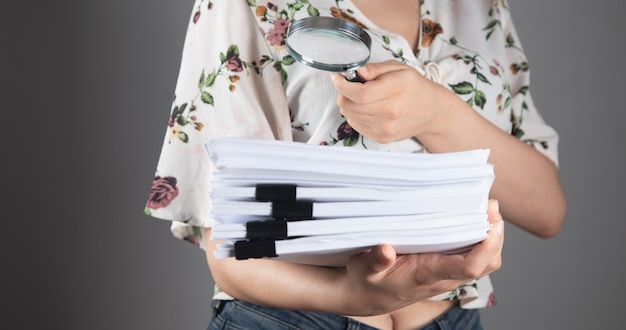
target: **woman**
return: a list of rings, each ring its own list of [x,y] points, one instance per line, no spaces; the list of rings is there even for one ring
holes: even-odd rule
[[[452,327],[481,328],[477,309],[493,305],[494,297],[488,274],[499,268],[503,238],[503,219],[540,237],[553,237],[560,229],[566,207],[557,172],[557,133],[544,123],[530,96],[528,66],[505,1],[477,0],[332,0],[245,1],[241,0],[196,0],[186,39],[175,98],[166,137],[146,212],[156,217],[171,220],[173,234],[204,248],[216,286],[213,318],[209,328],[286,329],[319,329],[352,328],[406,329]],[[382,245],[365,254],[352,257],[346,268],[329,268],[263,260],[215,259],[212,253],[218,242],[208,240],[214,220],[210,218],[210,165],[203,143],[212,136],[291,140],[324,145],[400,152],[444,152],[488,148],[496,176],[490,195],[489,219],[495,225],[488,238],[465,255],[397,255],[391,246]],[[354,22],[366,30],[372,38],[371,62],[357,71],[366,83],[350,83],[339,75],[322,72],[296,62],[285,50],[286,31],[291,23],[300,18],[319,15],[336,17]]]

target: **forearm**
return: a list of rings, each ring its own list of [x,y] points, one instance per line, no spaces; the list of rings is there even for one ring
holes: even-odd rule
[[[551,237],[557,233],[565,215],[566,204],[555,164],[537,150],[500,129],[482,117],[461,99],[442,87],[436,93],[441,93],[440,100],[442,100],[440,115],[432,129],[417,137],[430,152],[447,152],[483,148],[490,149],[489,162],[493,164],[496,178],[492,187],[490,197],[499,200],[504,219],[540,237]]]

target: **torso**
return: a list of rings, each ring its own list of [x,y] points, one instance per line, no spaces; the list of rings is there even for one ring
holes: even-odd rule
[[[418,0],[387,0],[383,1],[361,0],[353,0],[352,2],[358,7],[361,12],[380,28],[402,35],[406,39],[414,53],[417,53],[420,36],[420,9]],[[354,319],[371,326],[385,330],[388,329],[416,329],[431,321],[444,312],[457,302],[451,300],[449,301],[427,301],[416,303],[399,310],[386,314],[368,317],[351,317]]]

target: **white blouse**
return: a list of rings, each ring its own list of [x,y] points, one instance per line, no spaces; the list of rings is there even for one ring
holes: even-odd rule
[[[297,19],[310,16],[333,16],[356,22],[368,32],[372,39],[370,63],[394,59],[413,67],[428,78],[449,88],[496,126],[534,147],[557,163],[557,133],[543,121],[533,102],[530,92],[528,64],[512,21],[507,1],[489,0],[421,0],[422,33],[417,53],[413,53],[409,44],[402,36],[377,27],[349,0],[275,0],[271,1],[239,0],[196,0],[188,27],[172,109],[153,185],[145,209],[146,214],[171,221],[174,236],[204,248],[201,227],[211,227],[216,221],[209,216],[211,207],[210,184],[211,165],[203,143],[211,136],[228,136],[255,139],[291,140],[337,147],[347,147],[398,152],[424,152],[422,146],[414,138],[387,144],[379,144],[361,135],[350,127],[339,112],[336,103],[337,94],[332,85],[328,73],[297,62],[285,49],[285,39],[288,26]],[[495,301],[489,277],[485,277],[432,299],[460,299],[464,308],[477,308],[493,305]],[[217,288],[215,298],[230,299]]]

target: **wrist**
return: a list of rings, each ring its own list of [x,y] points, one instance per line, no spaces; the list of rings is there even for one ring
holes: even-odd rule
[[[453,125],[451,125],[458,115],[458,107],[467,106],[464,102],[453,93],[440,84],[432,83],[430,92],[426,95],[430,95],[430,106],[429,106],[431,115],[427,125],[424,126],[414,137],[427,147],[427,141],[438,140],[448,135]],[[460,100],[462,104],[458,105]]]

